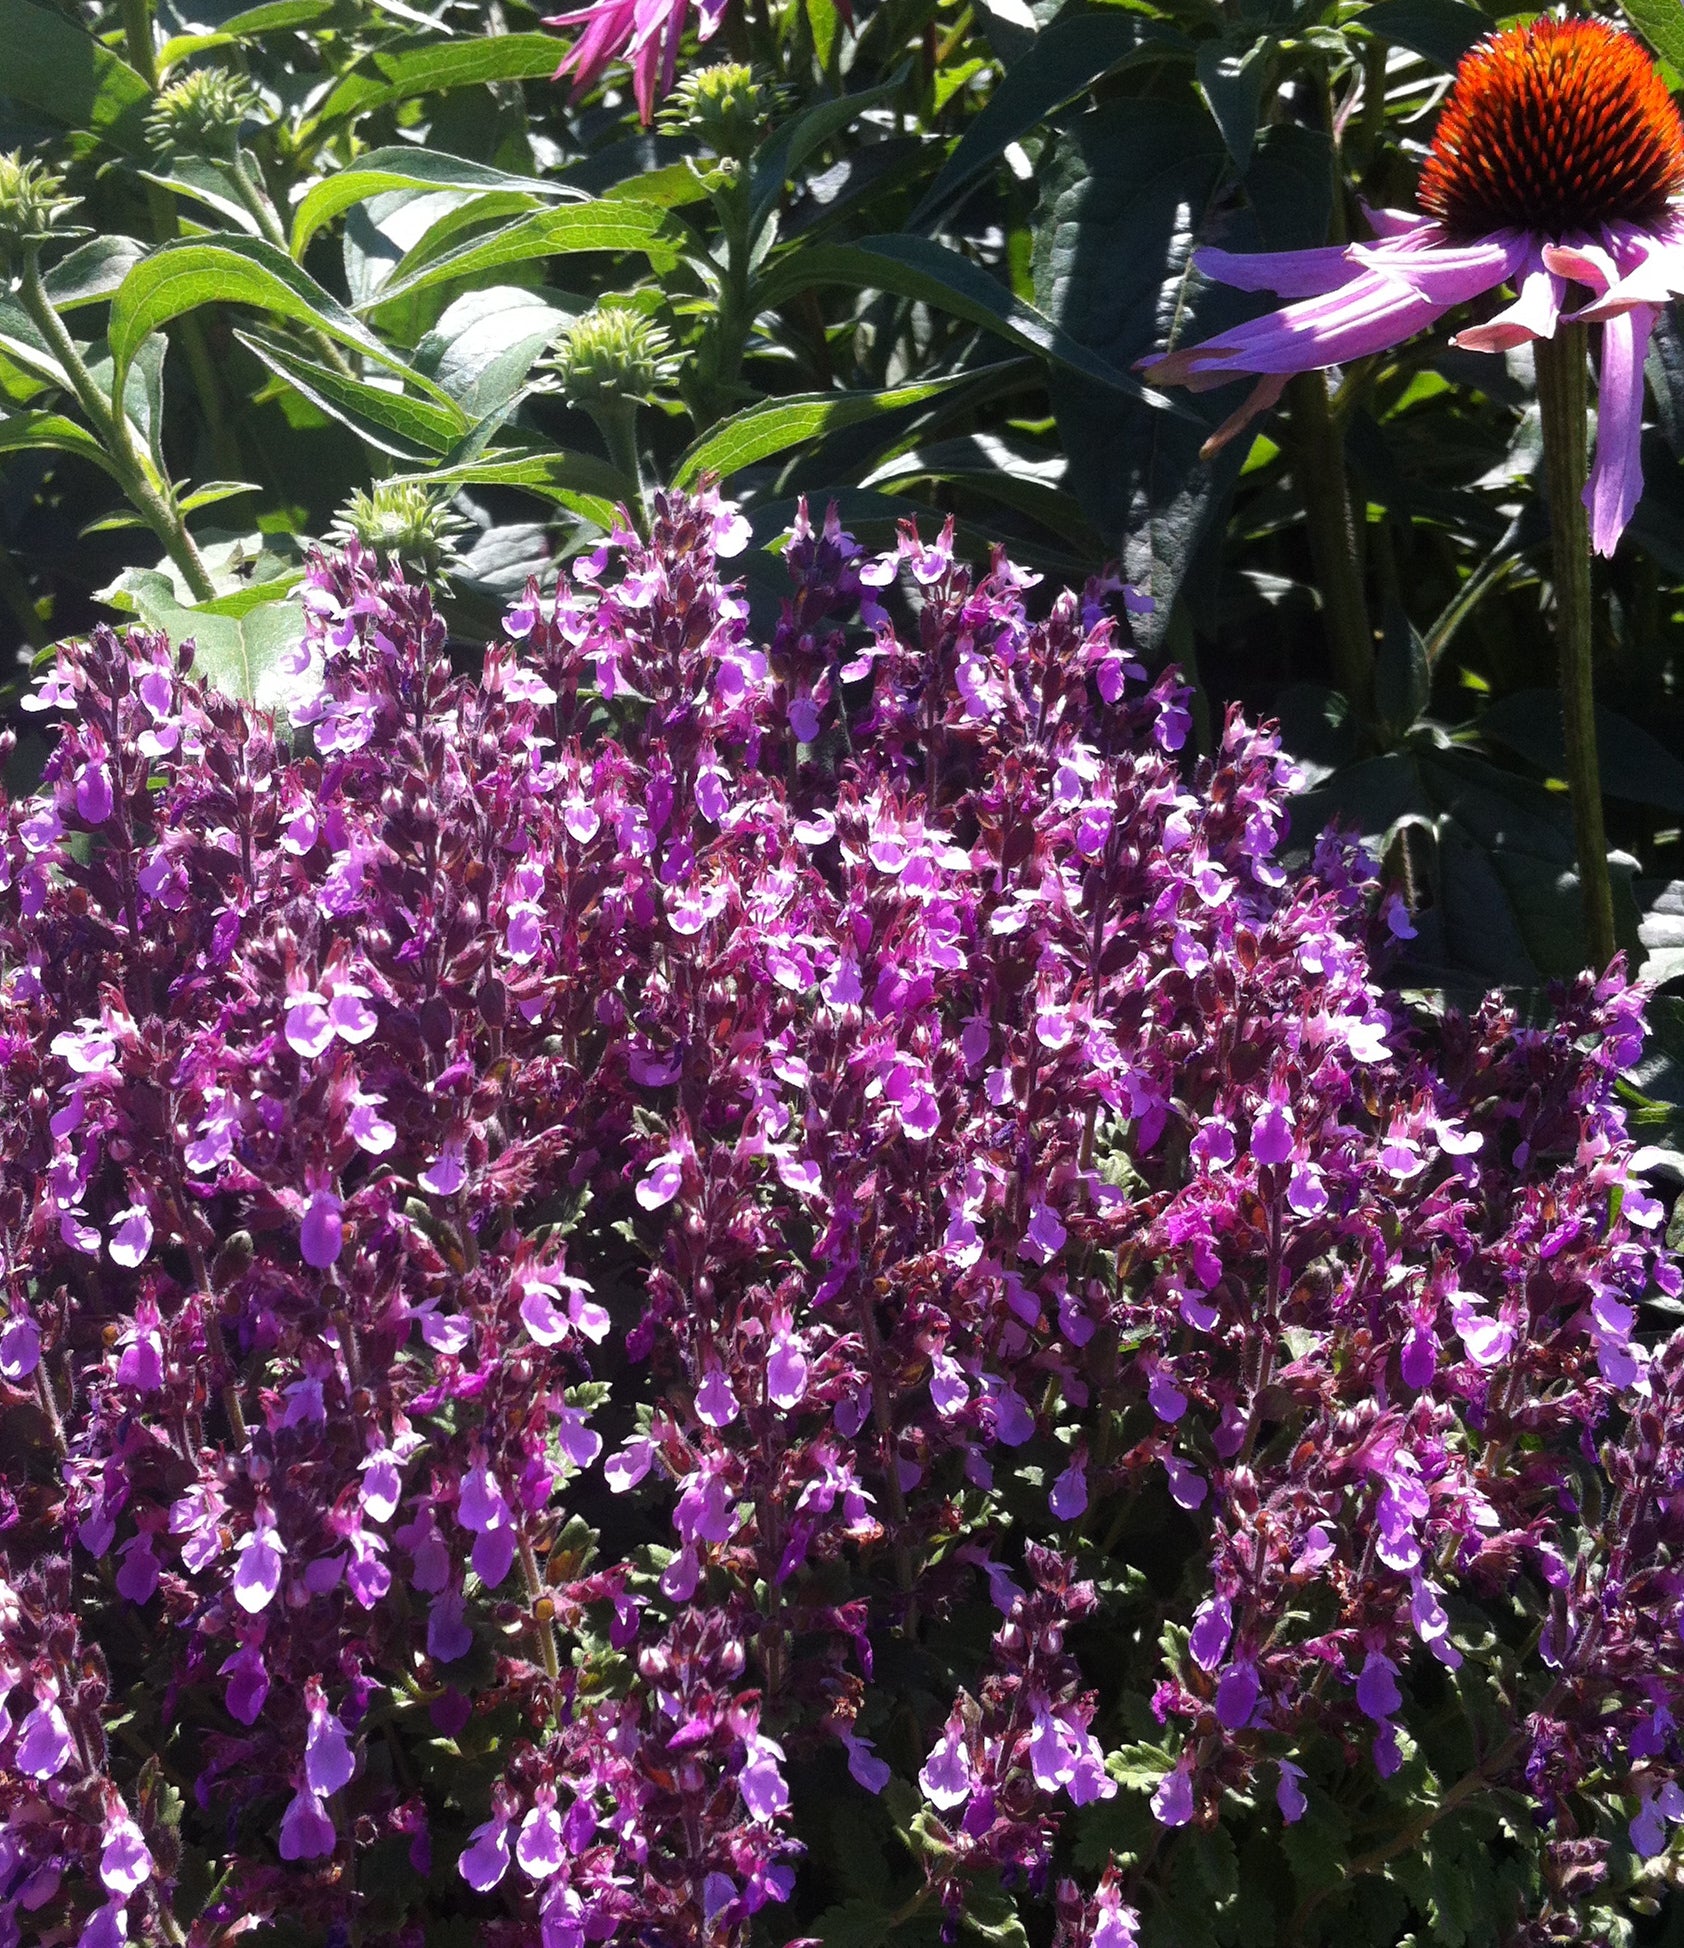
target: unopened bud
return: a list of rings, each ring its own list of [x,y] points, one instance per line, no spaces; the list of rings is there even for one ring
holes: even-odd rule
[[[147,118],[147,135],[153,149],[162,155],[230,155],[243,122],[251,118],[259,99],[248,81],[214,66],[192,72],[162,90]]]

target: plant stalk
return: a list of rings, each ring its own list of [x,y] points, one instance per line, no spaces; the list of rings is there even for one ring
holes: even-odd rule
[[[161,487],[135,444],[129,420],[119,401],[108,400],[81,357],[81,353],[54,308],[41,281],[37,248],[31,245],[24,252],[19,298],[25,311],[64,370],[95,435],[107,453],[127,497],[152,530],[181,573],[196,602],[215,597],[214,586],[167,483]]]
[[[1313,564],[1322,602],[1336,685],[1361,723],[1372,724],[1374,713],[1374,645],[1366,602],[1341,434],[1330,409],[1325,372],[1316,369],[1296,376],[1288,387],[1294,438],[1293,471],[1305,508]]]
[[[1571,801],[1587,941],[1594,970],[1600,974],[1615,956],[1616,944],[1595,728],[1592,657],[1592,597],[1588,519],[1581,492],[1587,473],[1587,327],[1562,323],[1553,339],[1539,339],[1533,348],[1541,417],[1555,589],[1555,625],[1569,795]]]

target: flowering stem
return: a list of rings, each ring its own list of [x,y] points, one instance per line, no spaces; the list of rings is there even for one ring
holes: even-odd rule
[[[1341,432],[1330,410],[1325,372],[1314,370],[1297,375],[1289,386],[1295,448],[1293,470],[1304,504],[1314,570],[1321,595],[1335,682],[1361,723],[1373,719],[1374,649],[1357,549],[1357,535],[1345,465]]]
[[[1588,521],[1580,490],[1587,471],[1587,347],[1585,326],[1562,324],[1553,338],[1535,342],[1535,367],[1542,428],[1555,586],[1555,620],[1567,771],[1588,943],[1595,971],[1605,970],[1615,954],[1615,935],[1595,731],[1592,658],[1592,602]]]

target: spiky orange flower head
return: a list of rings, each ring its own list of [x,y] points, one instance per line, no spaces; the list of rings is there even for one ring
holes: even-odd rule
[[[1461,61],[1419,181],[1418,200],[1458,240],[1512,227],[1560,238],[1610,222],[1654,223],[1684,184],[1684,124],[1651,59],[1634,39],[1597,19],[1540,19],[1499,32],[1473,48]]]

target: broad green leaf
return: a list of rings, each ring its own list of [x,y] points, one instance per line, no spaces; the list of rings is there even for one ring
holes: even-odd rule
[[[1351,24],[1362,26],[1379,37],[1397,43],[1445,70],[1453,70],[1469,47],[1494,29],[1493,19],[1462,0],[1381,0],[1353,17]],[[1666,9],[1669,0],[1638,0],[1625,8],[1634,19],[1641,8],[1653,7],[1658,14]]]
[[[1684,73],[1684,13],[1668,0],[1620,0],[1621,9],[1633,25],[1654,50],[1664,58],[1676,72]]]
[[[138,172],[144,180],[191,199],[212,210],[238,232],[251,236],[261,236],[258,220],[242,199],[229,165],[204,156],[182,155],[172,160],[168,167],[144,168]]]
[[[1030,516],[1073,545],[1089,532],[1079,501],[1063,487],[1069,464],[1062,454],[1048,454],[1017,440],[990,433],[977,433],[914,448],[879,463],[861,482],[867,488],[918,479],[960,482],[976,493]],[[1095,540],[1092,553],[1104,553]]]
[[[1217,123],[1235,167],[1242,175],[1249,169],[1274,43],[1267,37],[1239,53],[1223,40],[1210,39],[1200,45],[1195,63],[1199,87]]]
[[[34,411],[0,417],[0,453],[40,449],[58,450],[86,459],[114,478],[118,477],[117,470],[101,444],[90,432],[65,416],[43,411]]]
[[[180,499],[179,506],[184,514],[246,494],[263,492],[259,485],[247,482],[209,482]],[[131,511],[119,511],[89,523],[80,532],[84,535],[102,531],[143,528],[147,524],[139,514]]]
[[[364,308],[385,302],[387,288],[406,284],[420,272],[474,241],[486,241],[533,211],[537,199],[527,195],[496,190],[477,193],[449,190],[384,192],[350,213],[344,235],[347,247],[368,241],[359,235],[367,221],[384,241],[401,246],[398,255],[378,264],[370,254],[364,261],[362,279],[351,292],[354,306]],[[415,312],[416,299],[407,289],[398,299],[406,315]]]
[[[121,579],[122,594],[147,627],[165,632],[174,646],[192,638],[195,644],[194,674],[232,695],[265,710],[277,710],[284,694],[278,663],[282,655],[302,640],[306,623],[302,603],[290,596],[264,597],[243,605],[243,614],[218,613],[216,604],[194,608],[180,602],[167,577],[155,571],[132,571]]]
[[[1684,813],[1684,762],[1642,726],[1607,706],[1596,705],[1596,738],[1601,759],[1602,789],[1606,795],[1676,813]],[[1559,692],[1553,688],[1533,688],[1512,693],[1487,709],[1477,721],[1482,739],[1501,743],[1555,778],[1566,777],[1566,761]]]
[[[146,254],[146,246],[132,238],[114,234],[96,236],[61,259],[43,278],[44,288],[56,311],[62,312],[110,298],[133,266]]]
[[[257,238],[221,238],[214,242],[186,239],[163,245],[131,270],[113,299],[108,337],[119,370],[125,368],[145,336],[177,317],[210,302],[243,303],[295,323],[312,326],[402,372],[402,363],[351,313],[277,248]]]
[[[47,347],[33,323],[13,298],[0,294],[0,351],[41,381],[69,391],[70,381],[67,373]],[[78,347],[86,355],[87,345]]]
[[[1252,208],[1231,210],[1229,159],[1219,131],[1197,102],[1185,97],[1111,102],[1078,118],[1063,133],[1044,175],[1033,250],[1036,294],[1051,319],[1121,368],[1166,347],[1165,326],[1172,323],[1175,343],[1193,343],[1259,312],[1268,301],[1204,281],[1191,265],[1195,243],[1207,242],[1238,250],[1321,242],[1332,176],[1325,144],[1304,130],[1271,127],[1259,143],[1245,184]],[[1184,416],[1141,412],[1076,372],[1061,369],[1049,382],[1072,487],[1106,546],[1119,552],[1127,579],[1155,599],[1155,609],[1137,624],[1148,648],[1160,649],[1197,552],[1219,526],[1245,453],[1242,440],[1205,462],[1200,447],[1242,397],[1238,386],[1184,398]]]
[[[616,199],[605,199],[550,211],[542,211],[516,221],[495,234],[460,246],[413,273],[383,285],[373,303],[383,305],[413,292],[522,262],[575,252],[642,252],[657,270],[669,270],[677,263],[683,239],[676,220],[664,209]]]
[[[433,38],[375,53],[333,89],[319,111],[319,120],[329,122],[416,97],[464,87],[552,76],[564,50],[560,42],[542,33],[519,33],[476,37],[442,45]]]
[[[878,289],[931,304],[1126,396],[1167,414],[1186,417],[1186,408],[1153,391],[1082,344],[968,258],[928,239],[906,235],[869,236],[857,244],[809,247],[788,254],[769,273],[756,296],[759,309],[775,309],[790,297],[817,284],[838,284],[862,290]]]
[[[405,145],[374,150],[314,185],[295,208],[290,244],[293,256],[301,261],[311,237],[349,207],[383,191],[406,188],[475,191],[501,190],[539,198],[572,198],[580,193],[542,178],[526,178],[468,160]]]
[[[1108,10],[1056,21],[1008,71],[984,108],[972,119],[906,227],[922,231],[1009,147],[1114,69],[1147,60],[1192,57],[1192,44],[1172,29],[1120,10]]]
[[[532,365],[574,313],[556,307],[541,294],[518,286],[494,286],[465,293],[447,308],[432,331],[414,348],[413,365],[460,405],[471,420],[479,420],[509,404],[524,383]]]
[[[423,485],[497,485],[519,487],[542,496],[605,529],[613,526],[618,506],[635,501],[635,488],[606,461],[574,450],[555,448],[499,449],[461,465],[446,466],[402,478]]]
[[[833,101],[815,103],[789,119],[758,149],[751,165],[751,196],[750,239],[756,237],[781,198],[786,182],[796,173],[805,159],[852,124],[865,109],[888,97],[902,84],[904,69],[876,87]]]
[[[43,114],[66,128],[90,131],[96,138],[129,155],[144,155],[147,148],[144,121],[153,96],[141,75],[76,25],[62,11],[30,0],[0,0],[0,93]]]
[[[672,474],[675,486],[688,487],[704,472],[723,479],[767,457],[826,434],[924,402],[954,388],[986,377],[986,371],[961,373],[881,391],[814,394],[765,401],[724,421],[691,447]]]
[[[273,33],[308,27],[324,21],[339,11],[338,0],[272,0],[272,4],[259,5],[234,16],[214,31],[178,35],[165,42],[158,54],[158,72],[163,77],[180,63],[215,48]]]
[[[441,405],[346,376],[260,333],[238,331],[234,334],[261,362],[323,411],[342,422],[378,448],[412,464],[449,453],[469,430],[469,422],[458,407]]]

